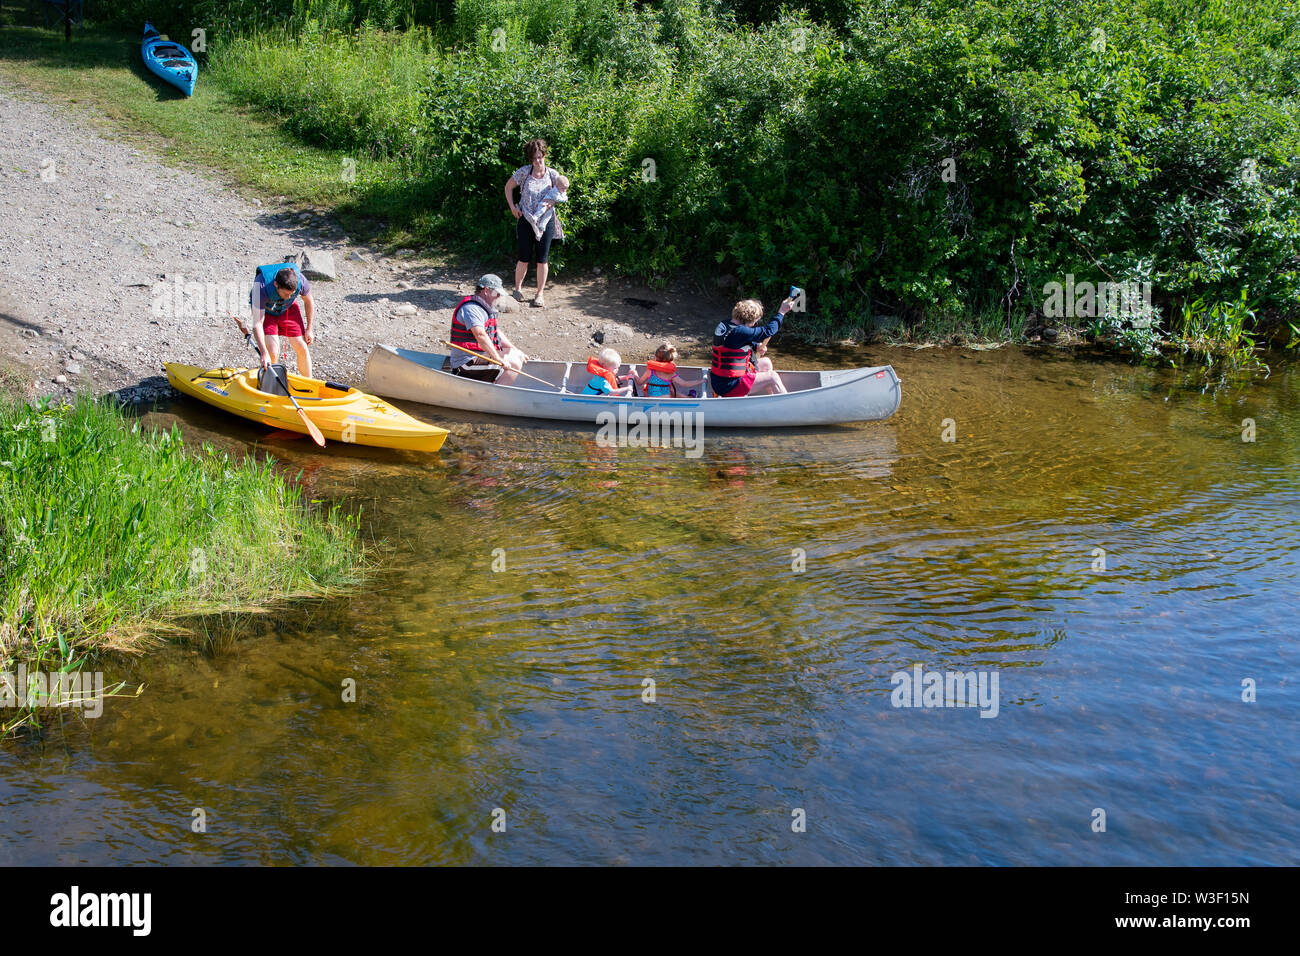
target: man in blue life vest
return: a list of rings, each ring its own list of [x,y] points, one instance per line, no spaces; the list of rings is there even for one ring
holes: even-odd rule
[[[452,349],[446,369],[455,375],[506,385],[514,383],[518,372],[529,357],[511,343],[497,323],[498,313],[495,307],[503,292],[502,280],[492,273],[478,278],[474,295],[463,297],[452,312],[451,342],[460,348]],[[506,367],[488,364],[472,352],[503,363]]]
[[[314,305],[309,282],[291,261],[258,267],[250,294],[250,302],[253,332],[265,369],[277,362],[282,350],[281,339],[287,339],[297,355],[299,374],[313,378],[311,359],[308,347],[313,341]]]

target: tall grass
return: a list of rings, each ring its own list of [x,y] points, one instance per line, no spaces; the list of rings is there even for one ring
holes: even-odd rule
[[[319,596],[358,581],[364,570],[356,520],[335,508],[316,510],[266,462],[237,461],[208,447],[185,450],[178,427],[151,431],[108,404],[82,398],[70,407],[33,407],[13,399],[0,400],[0,668],[11,672],[15,666],[75,668],[97,651],[131,649],[150,632],[166,631],[180,615],[262,606],[290,596]],[[7,713],[0,723],[15,723]]]
[[[368,156],[409,156],[419,150],[424,99],[422,91],[436,58],[431,34],[420,28],[396,35],[368,27],[354,33],[341,33],[310,24],[302,31],[291,35],[281,27],[219,43],[208,76],[242,98],[279,116],[285,127],[308,142]]]
[[[1207,382],[1216,375],[1222,381],[1239,378],[1244,374],[1269,370],[1262,360],[1254,329],[1256,318],[1255,306],[1249,301],[1249,290],[1243,289],[1235,300],[1208,302],[1203,296],[1184,303],[1172,326],[1171,346],[1178,350],[1179,358],[1168,358],[1171,365],[1199,373]]]

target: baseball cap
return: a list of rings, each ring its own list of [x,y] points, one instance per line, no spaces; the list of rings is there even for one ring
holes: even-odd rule
[[[502,280],[496,274],[485,274],[477,280],[476,287],[480,289],[491,289],[498,292],[504,292]]]

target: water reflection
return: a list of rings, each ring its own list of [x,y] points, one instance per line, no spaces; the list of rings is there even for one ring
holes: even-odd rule
[[[237,639],[168,650],[134,666],[148,693],[41,751],[12,747],[0,761],[0,800],[12,828],[0,840],[0,862],[317,862],[1280,863],[1295,856],[1295,647],[1288,634],[1299,604],[1296,379],[1290,369],[1242,389],[1203,393],[1155,371],[1005,352],[895,355],[908,389],[902,411],[885,424],[774,433],[708,432],[699,460],[674,449],[602,449],[590,430],[498,419],[459,424],[437,460],[351,447],[328,457],[187,406],[174,409],[192,435],[272,454],[317,496],[346,498],[383,543],[387,569],[356,596],[256,617]],[[889,707],[890,674],[919,662],[934,669],[998,668],[1002,694],[999,715]],[[1105,805],[1115,840],[1095,840],[1088,814]],[[1239,700],[1243,676],[1270,690],[1251,706]],[[209,833],[190,833],[190,811],[208,808]],[[791,808],[807,810],[808,833],[790,831]],[[1257,442],[1241,442],[1241,420],[1256,420]],[[489,829],[496,807],[507,811],[506,834]],[[347,679],[356,680],[356,704],[341,697]],[[954,422],[956,441],[942,441],[945,418]]]

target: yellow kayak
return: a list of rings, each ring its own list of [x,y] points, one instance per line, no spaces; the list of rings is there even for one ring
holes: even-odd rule
[[[441,448],[449,431],[418,420],[376,397],[347,386],[310,379],[289,372],[287,379],[294,398],[327,440],[417,451],[433,452]],[[268,426],[305,434],[307,430],[288,398],[259,390],[257,370],[227,368],[207,370],[177,363],[165,363],[164,369],[172,385],[182,392],[228,412]]]

